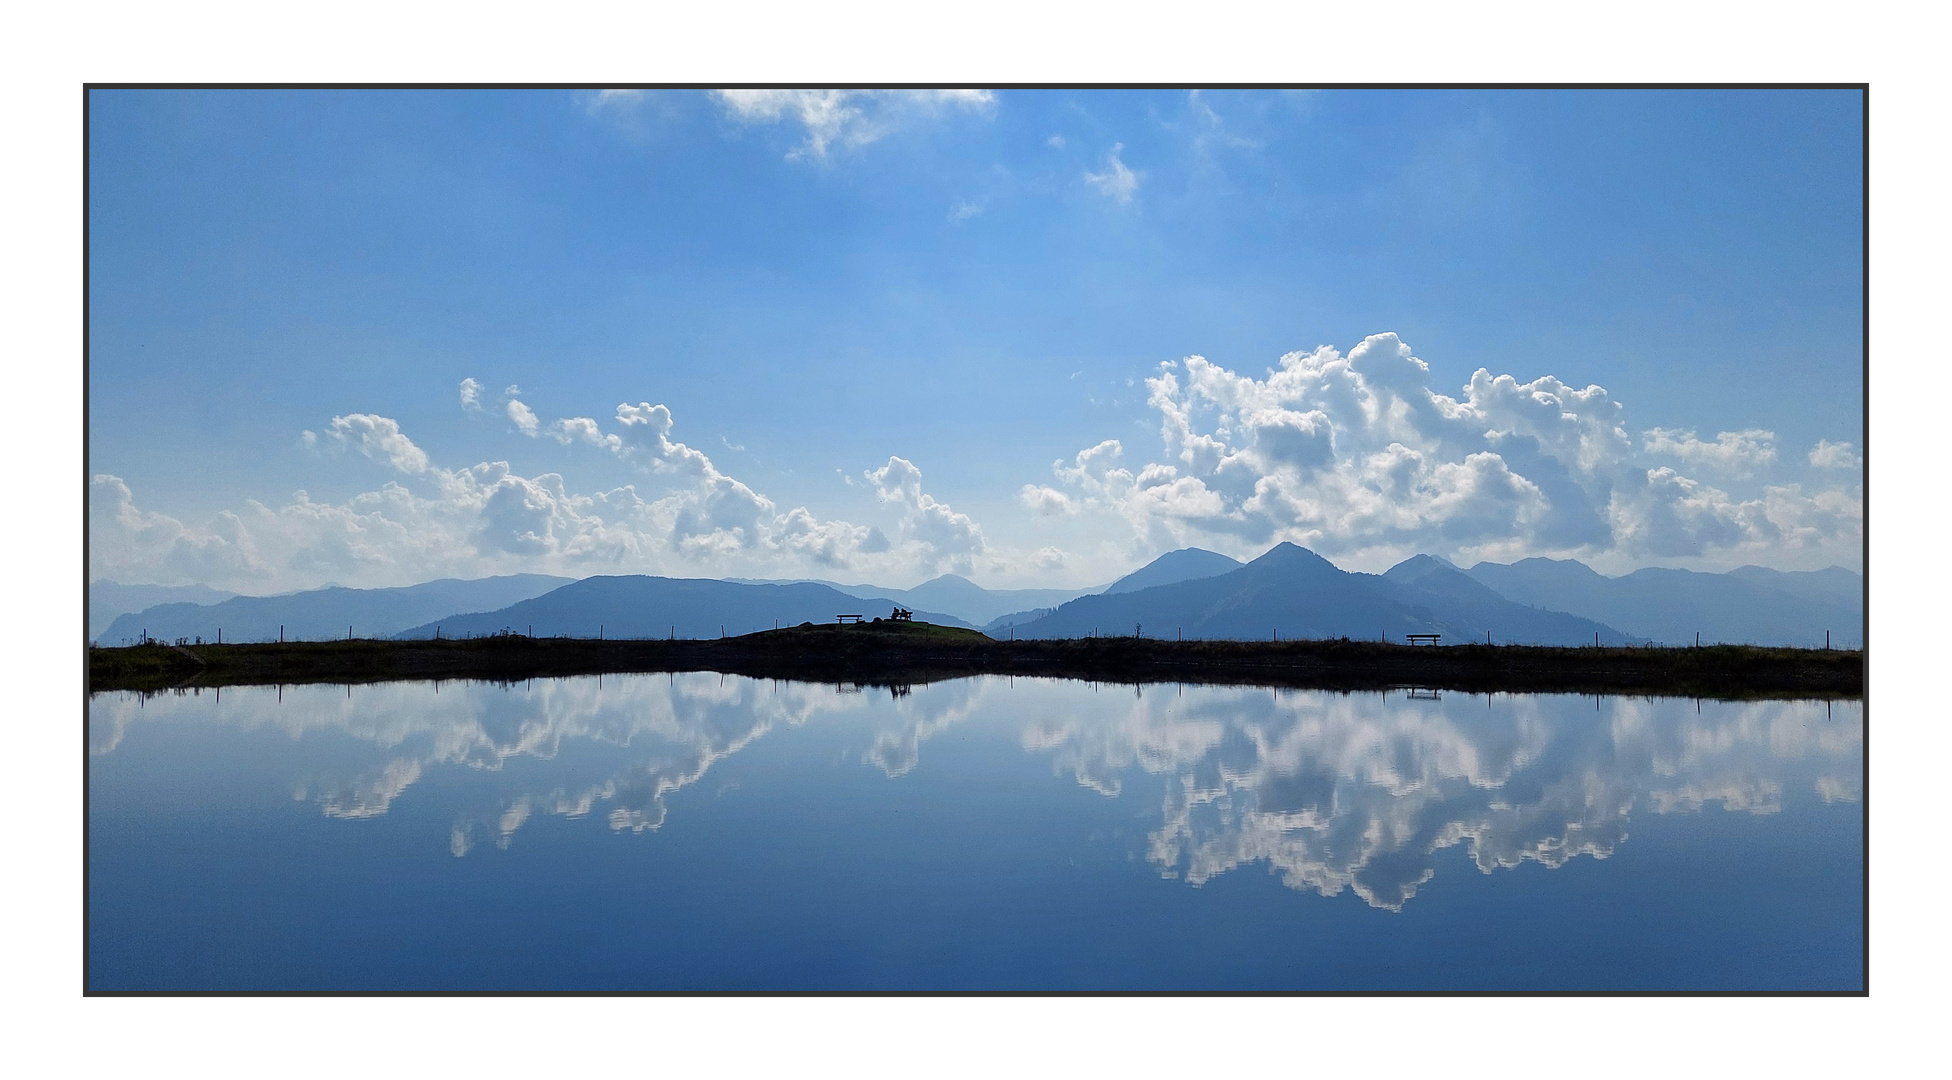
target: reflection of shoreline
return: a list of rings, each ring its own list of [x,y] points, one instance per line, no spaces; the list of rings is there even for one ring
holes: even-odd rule
[[[221,720],[242,728],[346,736],[354,766],[304,784],[296,794],[333,818],[376,818],[434,769],[501,771],[513,758],[529,759],[549,780],[456,815],[449,850],[463,856],[485,835],[501,848],[537,813],[578,818],[600,813],[613,830],[652,831],[664,824],[668,798],[772,730],[833,712],[855,715],[870,726],[868,748],[852,758],[899,783],[915,783],[933,740],[952,728],[1008,738],[1105,798],[1161,799],[1145,854],[1162,875],[1197,886],[1237,868],[1262,861],[1290,887],[1331,896],[1350,889],[1372,906],[1398,911],[1434,873],[1437,852],[1462,843],[1482,873],[1531,861],[1553,868],[1583,854],[1605,859],[1626,839],[1632,813],[1693,813],[1712,803],[1751,815],[1778,812],[1791,792],[1833,803],[1858,800],[1862,774],[1861,706],[1807,702],[1702,703],[1668,700],[1519,695],[1347,695],[1240,688],[1123,688],[1045,680],[974,679],[916,687],[906,694],[694,674],[538,681],[532,686],[381,684],[344,696],[324,688],[226,693]],[[216,717],[214,695],[163,698],[107,697],[90,702],[90,734],[95,755],[115,753],[131,723]],[[605,754],[561,754],[572,743],[607,747]]]
[[[1470,644],[1433,648],[1354,640],[1250,641],[1186,641],[1125,637],[996,641],[975,632],[939,629],[914,637],[883,628],[830,626],[766,631],[722,640],[598,640],[512,636],[466,640],[369,641],[90,648],[90,686],[99,690],[235,685],[373,682],[392,679],[469,678],[506,681],[593,674],[707,671],[756,678],[885,685],[918,684],[979,675],[1014,675],[1134,683],[1180,680],[1215,685],[1262,685],[1356,691],[1411,685],[1467,691],[1657,693],[1730,699],[1758,697],[1857,697],[1863,692],[1863,655],[1856,651],[1714,645],[1695,648],[1582,648]]]

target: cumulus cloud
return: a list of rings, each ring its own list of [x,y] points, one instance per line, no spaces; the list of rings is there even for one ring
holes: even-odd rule
[[[1653,428],[1644,433],[1644,447],[1648,453],[1672,455],[1691,465],[1708,468],[1733,477],[1746,477],[1756,469],[1775,462],[1774,432],[1757,429],[1720,432],[1714,442],[1700,441],[1692,430]]]
[[[1821,439],[1809,453],[1809,462],[1818,468],[1851,470],[1862,468],[1863,460],[1852,442],[1834,442]]]
[[[616,453],[622,451],[622,439],[617,435],[604,433],[596,421],[586,417],[575,417],[556,420],[550,425],[549,432],[552,438],[566,445],[578,442],[584,442]]]
[[[403,433],[394,419],[370,414],[352,414],[333,418],[329,431],[332,438],[355,447],[369,459],[385,462],[402,473],[417,474],[426,472],[429,462],[428,456]]]
[[[1020,500],[1025,507],[1040,516],[1056,516],[1077,513],[1077,506],[1067,495],[1060,491],[1046,486],[1025,484],[1020,492]]]
[[[906,508],[899,527],[900,538],[928,560],[932,569],[948,569],[968,574],[975,558],[987,549],[981,529],[969,516],[956,512],[921,489],[921,472],[912,462],[892,455],[886,465],[863,473],[883,501],[898,503]]]
[[[805,130],[805,141],[787,154],[789,159],[825,160],[833,148],[860,148],[909,125],[933,120],[952,112],[987,114],[994,109],[995,96],[986,90],[877,90],[737,89],[716,91],[716,97],[728,114],[742,123],[796,122]]]
[[[1144,174],[1133,171],[1121,161],[1122,143],[1115,143],[1108,154],[1105,170],[1100,173],[1087,172],[1083,179],[1113,201],[1122,205],[1131,204]]]
[[[524,435],[534,438],[538,435],[539,420],[533,410],[519,399],[512,399],[507,402],[506,412],[509,419]]]
[[[405,478],[339,503],[320,503],[301,491],[276,508],[252,500],[199,526],[140,508],[123,480],[104,474],[91,487],[90,575],[134,582],[199,582],[261,592],[334,582],[374,586],[522,571],[578,574],[644,572],[686,576],[802,576],[816,570],[900,578],[969,568],[986,549],[980,526],[922,490],[920,469],[900,457],[865,475],[902,512],[894,540],[878,526],[822,518],[804,507],[785,508],[718,468],[707,454],[675,438],[675,419],[663,403],[619,404],[613,431],[589,416],[544,421],[515,398],[510,386],[507,415],[525,435],[604,449],[669,489],[649,498],[631,484],[605,491],[576,492],[560,474],[522,475],[502,460],[456,469],[434,465],[392,418],[364,413],[332,418],[328,438],[396,469]]]
[[[1250,556],[1283,539],[1329,554],[1386,561],[1418,551],[1466,559],[1613,553],[1632,558],[1778,554],[1788,547],[1845,553],[1858,544],[1861,499],[1845,491],[1806,494],[1796,487],[1769,487],[1763,497],[1743,499],[1673,469],[1636,464],[1622,406],[1601,386],[1575,387],[1549,375],[1525,380],[1479,368],[1456,397],[1431,388],[1429,366],[1394,334],[1378,334],[1344,354],[1331,346],[1288,354],[1262,378],[1232,372],[1197,356],[1163,364],[1147,382],[1148,405],[1158,419],[1163,455],[1146,464],[1127,464],[1124,443],[1107,439],[1052,467],[1075,509],[1116,515],[1131,527],[1131,548],[1138,556],[1195,544]],[[1687,433],[1653,429],[1649,447],[1729,469],[1756,468],[1774,459],[1773,435],[1764,431],[1725,432],[1710,444]],[[1033,511],[1054,507],[1056,502],[1027,487],[1020,498]]]
[[[464,410],[471,413],[478,414],[486,412],[480,402],[483,389],[483,385],[471,376],[463,379],[459,385],[459,392],[460,402]]]

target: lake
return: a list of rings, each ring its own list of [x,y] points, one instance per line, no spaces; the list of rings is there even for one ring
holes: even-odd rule
[[[790,991],[794,990],[1389,991],[1862,990],[1864,977],[1863,704],[1401,691],[1377,694],[978,677],[904,688],[796,683],[694,673],[542,679],[517,684],[413,682],[94,695],[88,706],[87,976],[90,990]]]

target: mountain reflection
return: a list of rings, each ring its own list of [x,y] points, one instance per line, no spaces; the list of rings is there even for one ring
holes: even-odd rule
[[[850,760],[913,784],[934,740],[954,727],[976,737],[1009,739],[1104,798],[1161,800],[1144,852],[1159,874],[1198,885],[1237,868],[1262,862],[1289,887],[1334,896],[1348,889],[1372,906],[1398,911],[1434,873],[1439,852],[1460,844],[1483,873],[1532,861],[1554,868],[1582,854],[1604,859],[1627,839],[1633,814],[1694,812],[1713,802],[1732,812],[1775,813],[1787,797],[1856,801],[1862,774],[1861,704],[1810,702],[1697,703],[1683,699],[1321,693],[1162,685],[1139,690],[1046,680],[980,678],[889,690],[689,674],[541,680],[519,685],[401,683],[370,686],[227,690],[220,708],[209,691],[195,697],[103,695],[90,702],[90,746],[96,756],[117,753],[137,724],[208,720],[320,742],[291,791],[332,818],[374,818],[439,769],[497,773],[496,795],[455,815],[449,850],[461,857],[486,841],[505,848],[535,815],[603,816],[612,830],[640,832],[664,825],[670,798],[770,732],[834,716],[853,745]]]

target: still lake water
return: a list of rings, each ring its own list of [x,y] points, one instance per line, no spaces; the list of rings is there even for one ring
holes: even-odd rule
[[[88,981],[93,990],[608,990],[993,989],[1188,990],[1859,990],[1863,980],[1862,703],[1726,702],[1557,695],[1360,694],[977,677],[894,691],[693,673],[550,679],[508,686],[444,682],[98,695],[89,702]]]

